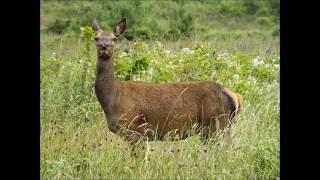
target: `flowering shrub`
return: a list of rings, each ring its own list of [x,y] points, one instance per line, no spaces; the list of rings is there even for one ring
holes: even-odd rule
[[[131,79],[135,80],[139,80],[147,82],[168,82],[187,81],[210,80],[215,80],[223,85],[242,93],[258,93],[254,88],[265,86],[274,82],[279,83],[279,56],[267,58],[253,54],[245,54],[240,52],[232,54],[227,51],[217,52],[210,51],[208,44],[203,43],[199,43],[190,48],[182,48],[176,52],[172,52],[164,48],[160,42],[151,45],[144,42],[137,41],[133,44],[131,50],[127,53],[121,51],[116,54],[115,67],[116,75],[118,79],[127,80]]]

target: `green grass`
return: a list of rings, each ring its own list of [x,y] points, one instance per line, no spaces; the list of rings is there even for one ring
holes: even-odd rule
[[[237,122],[231,130],[231,141],[221,138],[215,143],[210,143],[206,150],[198,135],[181,141],[161,141],[145,142],[139,149],[137,158],[131,157],[128,144],[120,137],[111,133],[108,129],[102,109],[95,96],[94,89],[96,54],[93,44],[80,37],[80,25],[73,34],[69,31],[59,35],[42,31],[41,36],[41,166],[41,179],[186,179],[279,179],[280,173],[280,130],[279,107],[279,36],[273,36],[274,27],[269,26],[269,19],[256,20],[252,17],[231,17],[223,16],[223,19],[218,19],[205,31],[200,29],[210,25],[196,20],[201,26],[197,26],[193,33],[190,37],[183,37],[172,40],[164,37],[148,40],[141,38],[130,41],[128,47],[119,39],[115,54],[115,71],[117,79],[128,79],[161,83],[183,81],[216,80],[220,83],[243,96],[244,104],[241,112],[237,118]],[[67,12],[68,8],[61,3],[42,1],[42,28],[45,29],[50,22],[62,14],[56,14],[55,8],[66,8],[60,10]],[[202,6],[200,2],[195,8],[203,9],[204,14],[214,7]],[[167,24],[165,18],[159,18],[159,23]],[[88,1],[88,6],[97,6],[99,5]],[[123,52],[126,48],[130,50],[128,55]],[[185,3],[185,8],[195,4]],[[68,4],[76,9],[78,4]],[[208,14],[202,16],[210,18]],[[92,44],[86,49],[88,43]],[[53,4],[52,9],[48,8]]]

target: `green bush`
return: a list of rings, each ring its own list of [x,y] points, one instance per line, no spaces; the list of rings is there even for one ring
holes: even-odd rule
[[[226,27],[227,23],[234,22],[237,24],[244,24],[237,21],[238,17],[247,17],[248,21],[264,24],[266,28],[274,23],[279,23],[279,0],[265,1],[240,0],[238,1],[166,1],[166,2],[150,0],[151,1],[114,1],[80,1],[76,3],[71,3],[68,1],[60,1],[58,4],[53,1],[46,1],[42,4],[43,16],[51,15],[56,17],[57,21],[52,23],[44,18],[41,23],[43,27],[51,32],[60,33],[67,33],[71,30],[75,36],[79,31],[79,26],[91,25],[93,18],[97,18],[103,28],[108,31],[113,30],[114,26],[119,22],[121,18],[126,17],[128,22],[128,28],[125,33],[128,40],[139,39],[160,39],[162,38],[175,40],[182,37],[188,38],[196,34],[202,36],[199,31],[205,34],[212,29],[216,30],[218,29],[222,31],[221,27]],[[224,21],[222,25],[216,26],[215,22],[217,17],[223,17]],[[240,27],[242,26],[237,26],[233,24],[229,28]],[[207,28],[202,29],[202,25],[206,25]],[[263,19],[255,21],[258,17]],[[269,23],[268,17],[273,21]]]
[[[59,34],[61,34],[65,32],[69,26],[71,21],[70,20],[66,20],[56,19],[54,22],[48,25],[48,31],[51,32]]]
[[[269,2],[269,8],[272,15],[278,17],[280,16],[280,0],[269,0],[266,2]]]
[[[179,9],[174,12],[174,16],[169,22],[169,29],[165,37],[169,39],[176,39],[182,37],[190,37],[190,36],[194,30],[194,19],[192,15],[188,13],[187,12],[185,9],[180,7]]]
[[[153,34],[151,30],[148,26],[140,26],[136,28],[135,29],[135,35],[133,36],[137,36],[143,39],[151,39],[153,36]]]
[[[275,36],[279,36],[280,34],[280,27],[279,26],[275,26],[277,27],[273,28],[272,35]]]
[[[245,7],[241,5],[241,3],[237,1],[221,1],[218,6],[218,13],[220,13],[224,15],[233,16],[241,16],[245,15],[246,11]]]
[[[270,26],[274,23],[272,21],[269,17],[259,17],[258,19],[258,23],[261,25],[266,26]]]
[[[247,14],[254,15],[256,14],[261,6],[259,4],[260,1],[252,0],[244,0],[244,5],[246,8],[246,10]]]

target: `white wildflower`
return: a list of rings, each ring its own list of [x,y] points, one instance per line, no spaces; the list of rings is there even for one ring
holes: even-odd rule
[[[122,57],[127,57],[129,55],[125,52],[121,52],[119,55],[120,59]]]
[[[223,53],[219,54],[218,53],[217,59],[220,60],[224,59],[228,59],[229,56],[228,52],[224,51]]]
[[[254,58],[252,62],[253,66],[257,66],[259,61],[257,58]]]
[[[193,54],[196,52],[193,50],[188,49],[190,48],[183,48],[182,51],[183,53],[188,54]]]
[[[150,68],[148,71],[148,75],[151,76],[155,73],[154,72],[153,68]]]
[[[274,67],[278,69],[280,66],[279,64],[274,64]]]
[[[140,81],[140,77],[139,76],[135,76],[134,75],[133,80]]]
[[[254,85],[256,83],[256,79],[254,77],[250,76],[246,79],[248,79],[248,81],[253,83]]]
[[[54,52],[53,51],[52,56],[55,56],[57,54]]]
[[[253,66],[263,65],[265,63],[261,60],[259,60],[261,59],[257,57],[253,59],[252,62]]]
[[[206,58],[210,57],[209,56],[209,54],[207,53],[203,56]]]
[[[183,48],[182,51],[183,53],[188,54],[189,54],[190,50],[189,48]]]
[[[80,31],[84,31],[85,28],[84,27],[80,27]]]
[[[240,75],[237,74],[233,75],[233,80],[236,82],[238,82],[239,78],[239,76]]]
[[[162,46],[161,42],[160,41],[156,41],[157,46]]]
[[[170,50],[164,50],[165,55],[166,54],[170,54]]]

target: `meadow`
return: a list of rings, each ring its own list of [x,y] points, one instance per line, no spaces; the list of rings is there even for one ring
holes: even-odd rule
[[[278,1],[253,1],[247,0],[231,1],[152,1],[46,1],[42,0],[41,5],[41,70],[41,152],[41,179],[280,179],[280,159],[279,74],[280,66]],[[140,148],[137,157],[131,157],[128,144],[108,130],[106,120],[101,107],[97,100],[94,91],[96,52],[92,39],[93,33],[90,27],[92,19],[95,16],[106,30],[111,30],[123,15],[127,18],[127,30],[117,43],[114,66],[117,79],[160,83],[208,80],[214,80],[234,91],[241,94],[244,100],[242,110],[237,118],[237,122],[231,129],[231,142],[216,136],[216,141],[209,144],[207,148],[200,142],[199,135],[180,141],[160,141],[144,142]],[[124,37],[128,40],[127,44]]]

